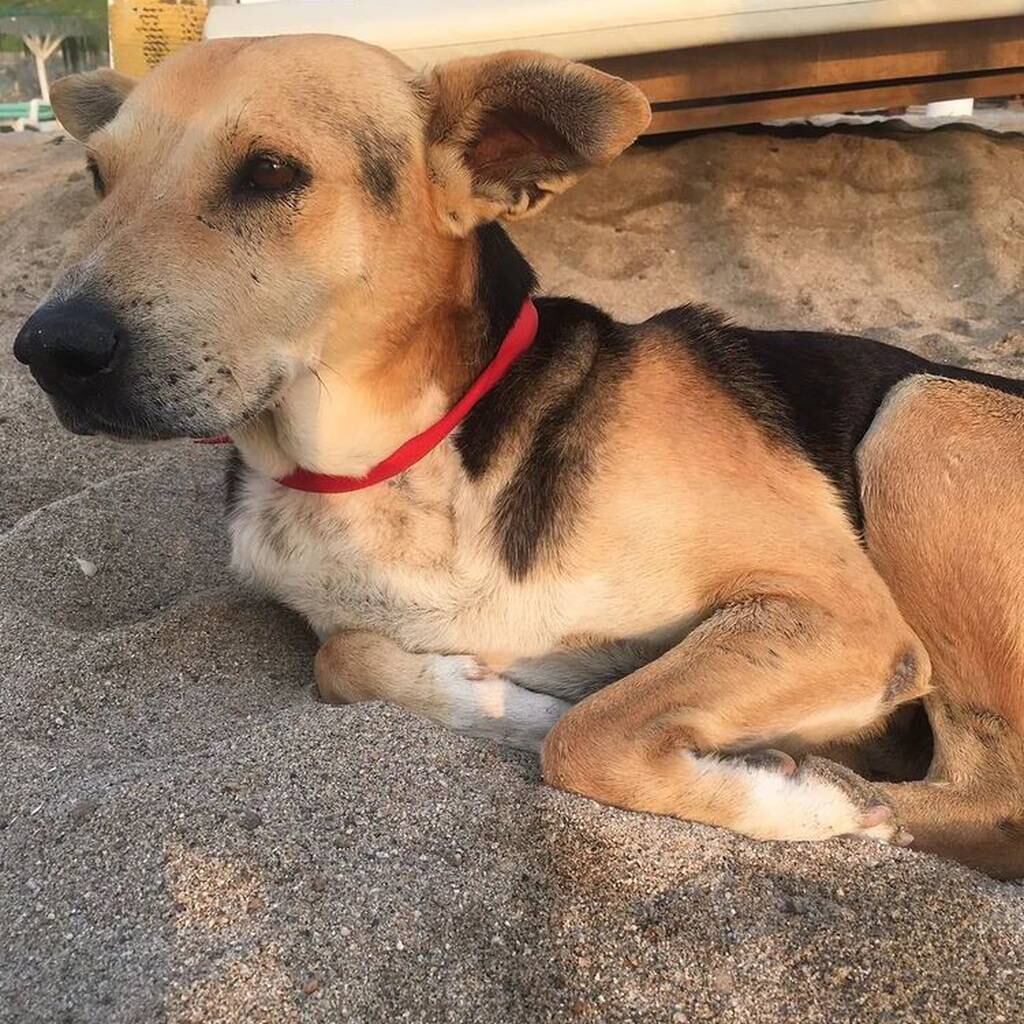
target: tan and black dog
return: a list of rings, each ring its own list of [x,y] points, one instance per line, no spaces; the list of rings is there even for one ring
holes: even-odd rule
[[[617,806],[721,825],[760,839],[810,840],[854,833],[937,851],[1003,877],[1024,873],[1024,394],[1020,383],[930,363],[902,350],[843,336],[749,331],[692,305],[629,326],[570,298],[530,299],[535,276],[496,222],[532,214],[591,167],[609,162],[647,126],[649,107],[636,88],[584,66],[529,52],[460,60],[419,76],[387,52],[342,38],[318,36],[211,42],[180,51],[138,85],[109,71],[63,79],[53,103],[64,126],[85,143],[100,199],[55,287],[20,332],[15,347],[70,430],[144,440],[229,434],[239,452],[229,502],[236,569],[307,618],[323,642],[315,672],[326,700],[390,700],[459,731],[539,750],[548,782]],[[323,494],[317,483],[374,479],[382,482]]]

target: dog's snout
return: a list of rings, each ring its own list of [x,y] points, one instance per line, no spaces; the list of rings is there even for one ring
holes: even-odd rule
[[[73,397],[89,390],[112,367],[118,347],[118,325],[112,313],[96,303],[82,299],[43,306],[29,318],[18,333],[14,347],[14,357],[28,366],[40,386],[49,393]]]

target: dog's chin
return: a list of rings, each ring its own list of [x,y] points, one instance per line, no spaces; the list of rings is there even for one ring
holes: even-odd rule
[[[79,409],[56,400],[50,400],[59,421],[64,428],[75,435],[86,437],[99,436],[127,443],[143,444],[182,439],[205,439],[227,433],[231,425],[219,425],[214,422],[198,422],[177,421],[172,418],[154,414],[150,411],[123,410],[116,413]]]
[[[112,389],[89,396],[87,400],[73,401],[51,393],[48,398],[63,428],[79,436],[102,436],[124,442],[147,443],[180,439],[207,440],[233,433],[251,423],[274,405],[284,385],[285,375],[280,373],[273,376],[267,385],[250,396],[248,403],[237,408],[208,407],[198,395],[184,404],[161,400],[158,394],[142,394],[127,388]]]

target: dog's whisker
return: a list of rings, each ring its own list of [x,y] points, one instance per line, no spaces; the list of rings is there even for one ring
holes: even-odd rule
[[[338,376],[342,376],[339,370],[321,358],[316,361],[318,365],[328,370]]]
[[[330,392],[321,376],[317,371],[315,367],[311,366],[310,371],[317,380],[319,385],[321,394],[325,394],[330,398]]]

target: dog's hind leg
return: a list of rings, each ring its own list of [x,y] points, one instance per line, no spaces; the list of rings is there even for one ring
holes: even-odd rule
[[[927,647],[934,667],[934,691],[925,701],[934,737],[935,755],[925,780],[882,787],[918,847],[948,856],[1004,878],[1024,875],[1024,399],[975,383],[920,376],[903,384],[888,398],[858,451],[868,550],[905,616]]]
[[[980,708],[950,705],[939,698],[927,699],[936,737],[936,755],[927,777],[924,781],[879,785],[879,789],[893,805],[900,823],[912,835],[915,848],[943,855],[1000,878],[1024,878],[1024,754],[1024,740],[1004,719]]]
[[[522,688],[468,655],[411,654],[380,634],[365,631],[341,631],[329,639],[317,653],[315,675],[321,699],[333,703],[350,703],[378,700],[398,705],[465,735],[496,740],[513,747],[538,752],[546,734],[570,705],[559,699]]]
[[[871,784],[831,762],[809,757],[799,767],[790,755],[870,727],[904,701],[920,698],[928,683],[928,657],[897,611],[884,587],[867,565],[864,587],[843,590],[846,608],[827,607],[802,595],[799,583],[789,594],[740,595],[724,603],[677,647],[649,665],[595,693],[567,712],[548,736],[541,757],[547,782],[612,805],[723,826],[760,839],[815,840],[848,833],[898,841],[902,837],[885,800]]]

